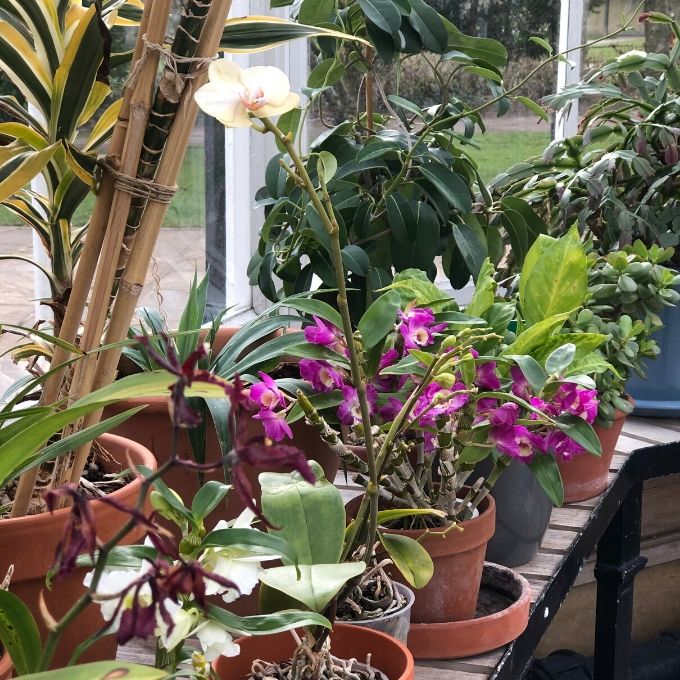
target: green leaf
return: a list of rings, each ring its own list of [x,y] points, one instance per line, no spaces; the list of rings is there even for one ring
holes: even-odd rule
[[[538,115],[541,120],[548,121],[549,117],[546,111],[537,103],[531,99],[527,97],[523,96],[514,96],[514,99],[520,103],[526,108],[530,111]]]
[[[297,18],[300,23],[310,25],[317,25],[329,21],[335,5],[334,0],[303,0]]]
[[[463,213],[467,213],[471,211],[472,207],[472,201],[470,191],[467,185],[460,175],[438,162],[426,162],[417,167],[421,173],[454,208]]]
[[[336,406],[343,402],[342,392],[339,390],[332,390],[334,391],[307,395],[307,398],[317,410],[322,411]],[[293,423],[304,418],[304,412],[297,402],[288,412],[286,419],[289,424]]]
[[[549,55],[553,55],[553,47],[544,39],[540,37],[536,36],[530,36],[529,40],[542,47]]]
[[[413,27],[420,37],[424,49],[437,53],[442,53],[446,51],[448,42],[448,35],[441,16],[431,7],[422,0],[409,0],[411,11],[409,17],[409,22]]]
[[[369,258],[366,252],[358,245],[351,244],[343,247],[341,253],[343,263],[346,269],[361,276],[367,276],[368,270],[370,266]]]
[[[408,536],[383,532],[379,532],[380,539],[388,554],[396,567],[413,588],[422,588],[429,582],[432,577],[434,570],[432,559],[427,551],[419,542]]]
[[[588,356],[604,342],[607,340],[608,336],[596,333],[562,333],[548,337],[543,344],[531,353],[540,362],[545,363],[546,359],[554,350],[567,343],[575,345],[575,354],[573,362],[579,362]],[[573,370],[570,366],[569,373]]]
[[[448,35],[448,43],[447,47],[449,51],[456,51],[465,54],[482,64],[489,64],[498,69],[503,68],[507,62],[507,50],[501,43],[493,39],[469,36],[462,33],[454,24],[447,20],[443,19]]]
[[[373,347],[383,340],[392,329],[396,320],[397,314],[400,308],[401,298],[397,291],[388,291],[373,302],[363,315],[358,324],[358,329],[361,335],[364,348],[369,349]]]
[[[474,75],[477,75],[488,80],[490,80],[499,84],[502,84],[502,77],[496,72],[489,69],[477,66],[467,66],[463,70]]]
[[[13,664],[18,673],[23,676],[36,670],[40,660],[42,648],[40,636],[36,623],[28,607],[15,595],[5,590],[0,590],[0,641],[10,656]]]
[[[251,528],[243,527],[230,527],[223,529],[216,529],[206,534],[197,550],[199,552],[208,548],[219,548],[228,547],[242,549],[262,556],[281,556],[285,560],[294,562],[295,554],[291,546],[284,540],[278,536]]]
[[[544,491],[553,504],[558,507],[562,507],[564,500],[564,489],[556,460],[551,454],[540,454],[535,456],[527,465]]]
[[[232,487],[219,481],[211,480],[204,484],[199,490],[192,501],[191,508],[191,513],[198,522],[208,516],[222,501],[227,495]]]
[[[389,95],[388,100],[393,104],[422,118],[425,115],[423,109],[416,104],[404,98],[397,95]]]
[[[510,241],[511,251],[518,266],[521,266],[527,256],[529,247],[529,240],[528,229],[525,221],[521,214],[513,210],[505,209],[501,214],[501,221]]]
[[[532,356],[526,355],[504,355],[509,359],[513,360],[519,367],[534,392],[540,392],[545,384],[548,376],[542,366]]]
[[[183,363],[198,346],[201,327],[203,323],[207,301],[208,274],[206,274],[199,283],[196,272],[194,273],[188,298],[182,313],[177,332],[182,333],[175,339],[179,361]]]
[[[345,67],[339,59],[329,58],[318,64],[311,72],[308,78],[308,86],[316,90],[325,88],[334,85],[341,80],[345,73]]]
[[[521,332],[514,342],[505,349],[501,354],[504,356],[529,354],[538,347],[542,345],[551,334],[557,329],[562,326],[573,310],[568,312],[554,315],[539,322]]]
[[[391,35],[397,35],[401,24],[401,15],[399,10],[391,0],[358,0],[359,6],[366,17],[368,19],[380,29]]]
[[[261,577],[261,582],[274,589],[300,602],[314,612],[321,612],[339,591],[347,581],[363,573],[366,567],[365,562],[347,562],[349,563],[315,564],[301,564],[297,566],[284,566],[267,569]]]
[[[566,343],[553,350],[547,358],[545,364],[545,369],[548,374],[561,374],[571,364],[575,357],[576,351],[576,346],[572,343]]]
[[[242,632],[248,635],[269,635],[275,633],[305,626],[320,626],[331,629],[331,623],[324,617],[316,613],[292,610],[275,612],[270,614],[241,617],[236,615],[221,607],[208,604],[207,611],[207,617],[220,623],[229,630]]]
[[[495,292],[497,285],[494,276],[495,270],[489,259],[485,258],[480,268],[476,280],[475,290],[472,299],[465,309],[466,313],[472,316],[480,317],[483,314],[494,304]]]
[[[324,182],[329,182],[333,177],[337,171],[338,164],[336,159],[330,152],[324,151],[320,151],[318,155],[317,172]]]
[[[563,414],[556,419],[556,426],[564,433],[585,449],[589,453],[596,456],[601,456],[602,452],[601,444],[597,435],[591,425],[581,418],[571,414]]]
[[[487,244],[483,232],[478,225],[458,224],[452,223],[453,236],[465,262],[474,279],[478,277],[485,262],[488,262],[487,253],[488,255]]]
[[[616,376],[621,377],[616,369],[612,364],[605,360],[604,356],[600,352],[596,351],[574,361],[566,374],[567,377],[582,374],[590,376],[608,371],[612,371]]]
[[[340,491],[324,477],[321,467],[311,460],[310,464],[318,480],[313,486],[304,480],[298,472],[286,473],[263,472],[259,476],[261,488],[261,501],[263,512],[267,518],[277,529],[270,532],[286,541],[291,546],[297,564],[329,564],[338,562],[342,553],[345,525],[345,511]],[[284,565],[292,562],[284,560]]]
[[[531,326],[552,316],[576,309],[582,305],[586,297],[588,284],[587,261],[584,249],[580,242],[572,240],[568,235],[557,240],[546,248],[544,243],[537,242],[532,248],[540,248],[540,255],[531,269],[524,284],[523,292],[520,290],[520,305],[527,325]]]
[[[111,680],[115,678],[123,678],[127,680],[169,680],[170,676],[165,671],[147,666],[120,661],[103,661],[67,667],[49,671],[21,676],[27,680]]]
[[[415,222],[408,200],[401,194],[389,194],[385,202],[387,211],[389,227],[395,240],[398,244],[409,244],[412,240],[410,230]]]

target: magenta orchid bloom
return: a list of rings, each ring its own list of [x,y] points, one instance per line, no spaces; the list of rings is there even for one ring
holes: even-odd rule
[[[481,390],[495,391],[501,389],[501,382],[496,370],[497,370],[497,366],[496,362],[490,361],[477,366],[476,371],[475,383]]]
[[[285,407],[286,403],[285,397],[272,378],[265,373],[259,372],[258,374],[262,382],[254,384],[250,389],[250,395],[251,399],[264,409],[273,409],[277,407]]]
[[[524,425],[514,425],[508,428],[492,428],[490,434],[497,448],[500,452],[528,463],[533,457],[535,450],[542,448],[542,441],[539,436],[531,432]]]
[[[545,449],[553,452],[556,456],[564,461],[567,461],[584,452],[583,448],[566,434],[561,431],[556,429],[548,434],[545,441]]]
[[[532,395],[531,396],[530,386],[521,369],[517,366],[513,365],[510,369],[511,376],[513,380],[511,390],[514,395],[528,401]]]
[[[301,359],[299,363],[301,377],[312,384],[313,388],[318,391],[326,392],[343,387],[344,383],[343,379],[339,371],[326,361],[321,361],[306,359]]]
[[[436,382],[432,382],[425,390],[417,402],[413,410],[414,416],[419,416],[422,412],[424,415],[419,420],[420,425],[427,427],[434,427],[438,416],[442,415],[446,415],[450,416],[460,410],[469,400],[469,394],[466,387],[463,383],[457,382],[450,388],[445,388]],[[424,412],[436,401],[441,401],[437,405]],[[459,391],[463,392],[460,394],[454,394]]]
[[[345,353],[346,348],[341,331],[335,326],[314,315],[313,317],[315,324],[305,327],[303,332],[306,340],[310,343],[324,346],[341,354]]]
[[[403,407],[403,403],[394,397],[389,397],[387,403],[378,409],[378,412],[383,421],[388,423],[393,421]]]
[[[293,435],[290,426],[287,422],[284,412],[277,412],[267,409],[263,409],[252,417],[261,421],[263,425],[266,437],[274,441],[280,441],[286,437],[293,439]]]
[[[403,312],[399,311],[399,317],[401,321],[398,329],[404,340],[404,346],[406,350],[428,346],[434,343],[434,334],[443,330],[448,326],[444,323],[436,324],[433,311],[428,308],[414,308]]]
[[[598,409],[597,392],[598,391],[580,388],[575,383],[563,383],[559,388],[556,395],[555,400],[560,403],[561,410],[577,416],[583,419],[588,423],[592,423],[596,418]]]
[[[349,425],[360,423],[362,419],[361,414],[360,404],[357,391],[353,386],[344,385],[342,389],[343,402],[338,406],[337,415],[341,423]],[[369,408],[371,415],[375,410],[375,404],[377,397],[377,392],[374,387],[369,385],[366,389]]]

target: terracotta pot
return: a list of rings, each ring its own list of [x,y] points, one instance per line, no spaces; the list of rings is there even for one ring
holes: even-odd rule
[[[371,655],[371,665],[382,672],[389,680],[414,680],[414,662],[411,654],[404,644],[381,632],[348,624],[336,623],[331,636],[331,648],[334,656],[344,659],[355,658],[361,662]],[[222,680],[240,680],[249,676],[252,662],[258,658],[272,662],[284,661],[292,658],[296,643],[290,632],[285,632],[263,637],[240,638],[236,641],[242,649],[237,657],[220,657],[214,664],[215,671]]]
[[[469,657],[485,653],[509,643],[520,635],[527,627],[531,600],[531,588],[526,578],[508,568],[486,561],[483,571],[481,588],[475,617],[465,621],[431,624],[412,624],[407,644],[416,659],[448,659]]]
[[[408,536],[419,541],[431,556],[434,564],[434,575],[426,586],[416,591],[411,616],[411,623],[443,623],[471,619],[475,613],[487,545],[495,530],[495,501],[488,495],[480,504],[478,516],[459,524],[463,531],[452,529],[443,536],[441,531],[432,531],[423,537],[424,530],[405,530],[383,529],[384,532]],[[356,513],[362,497],[357,497],[347,504],[348,517],[352,517]],[[395,581],[404,582],[398,571],[392,569],[387,571]]]
[[[601,494],[607,487],[609,471],[616,444],[620,435],[627,415],[617,409],[611,429],[595,424],[593,427],[600,441],[602,449],[602,455],[598,457],[585,452],[578,455],[568,461],[557,461],[564,488],[564,503],[572,503],[589,499]]]
[[[0,656],[0,680],[8,680],[12,677],[13,665],[8,653],[3,652]]]
[[[142,405],[147,404],[145,409],[112,430],[116,434],[137,441],[152,452],[160,464],[166,461],[171,451],[172,431],[169,409],[169,397],[148,397],[126,400],[108,406],[103,413],[105,418]],[[303,450],[308,459],[317,461],[321,466],[327,479],[333,482],[339,467],[339,459],[311,427],[300,420],[290,425],[294,435],[293,443]],[[164,476],[165,483],[181,496],[187,506],[200,488],[197,472],[175,467]],[[217,508],[208,518],[207,525],[211,529],[220,519],[234,519],[245,507],[236,493],[230,493],[228,507]],[[212,423],[207,422],[206,463],[220,461],[221,454],[216,432]],[[238,327],[220,327],[213,347],[218,352],[239,329]],[[192,451],[188,433],[182,431],[178,451],[180,457],[192,459]],[[224,481],[224,474],[221,468],[204,473],[204,480]],[[258,470],[247,470],[247,474],[255,492],[259,495]],[[249,420],[248,433],[254,436],[262,433],[262,426],[258,420]],[[287,468],[272,468],[272,471],[287,471]]]
[[[45,577],[54,560],[56,547],[61,538],[64,524],[70,512],[68,507],[55,512],[0,520],[0,573],[5,574],[12,563],[15,569],[9,589],[28,606],[38,623],[42,637],[46,635],[39,607],[39,598],[42,590],[49,611],[54,618],[59,619],[84,591],[82,583],[86,570],[80,568],[63,580],[55,582],[52,591],[45,589]],[[156,462],[150,452],[139,444],[107,433],[96,440],[115,459],[102,464],[109,473],[127,468],[130,460],[135,465],[141,464],[155,471]],[[56,668],[67,664],[75,646],[100,629],[104,624],[98,605],[91,605],[78,616],[62,637],[52,665]],[[127,519],[126,515],[106,504],[93,499],[92,504],[97,519],[97,535],[102,540],[108,540]],[[114,636],[106,636],[88,649],[81,658],[81,662],[115,659],[117,645]],[[137,478],[110,496],[125,505],[134,505],[140,492],[141,479]],[[140,529],[130,533],[123,542],[129,544],[139,540],[144,532]]]

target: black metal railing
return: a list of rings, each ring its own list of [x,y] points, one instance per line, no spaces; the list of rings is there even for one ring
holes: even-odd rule
[[[646,558],[640,556],[642,489],[644,480],[680,473],[680,442],[639,449],[630,454],[607,491],[603,494],[577,538],[567,551],[548,584],[532,609],[526,630],[508,647],[491,676],[491,680],[521,680],[528,668],[535,649],[593,550],[597,547],[596,571],[597,593],[594,668],[595,680],[627,680],[630,662],[634,577],[646,565]]]

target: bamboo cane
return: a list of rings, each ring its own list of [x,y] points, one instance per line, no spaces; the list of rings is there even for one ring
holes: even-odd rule
[[[101,180],[80,259],[78,265],[68,303],[59,334],[59,338],[71,344],[75,343],[101,250],[111,209],[114,185],[111,175],[106,172]],[[35,466],[20,477],[12,508],[11,517],[23,516],[27,513],[38,477],[40,468]],[[122,152],[127,130],[130,105],[131,89],[125,88],[121,109],[109,145],[109,155],[118,156]],[[52,404],[57,400],[61,392],[66,368],[64,367],[51,374],[44,385],[40,400],[40,405]],[[147,30],[151,14],[152,0],[148,0],[145,4],[130,68],[134,67],[142,55],[144,43],[141,37]],[[71,352],[60,346],[55,346],[50,368],[62,367],[71,357]]]
[[[125,338],[142,290],[157,238],[168,207],[167,203],[150,200],[145,210],[118,289],[104,343],[113,343]],[[164,185],[175,185],[198,110],[193,94],[205,80],[207,74],[203,73],[196,78],[189,80],[185,85],[175,119],[170,129],[165,148],[172,152],[162,154],[155,182]],[[231,5],[231,0],[213,0],[196,51],[196,57],[210,57],[217,52],[225,20]],[[117,349],[103,353],[97,364],[97,374],[91,388],[97,389],[110,383],[114,378],[121,350]],[[89,443],[79,448],[76,454],[71,479],[74,483],[79,480],[88,458],[91,447]],[[83,427],[87,427],[97,422],[101,417],[101,411],[86,416]]]
[[[204,0],[189,0],[182,13],[181,19],[172,44],[171,53],[179,56],[166,64],[155,95],[137,173],[138,177],[151,180],[155,177],[171,126],[175,118],[186,81],[182,76],[188,75],[194,66],[192,59],[196,57],[196,52],[211,2]],[[117,286],[123,272],[147,202],[147,197],[133,197],[131,209],[128,214],[124,240],[126,247],[121,250],[116,275],[116,279],[110,303],[113,304]]]

